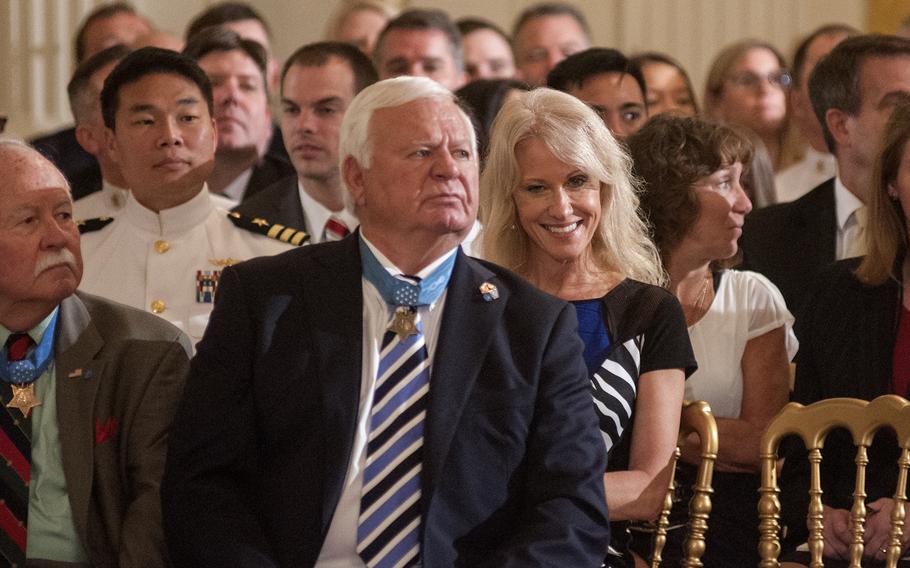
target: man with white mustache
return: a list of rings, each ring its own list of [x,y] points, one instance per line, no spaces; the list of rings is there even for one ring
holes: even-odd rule
[[[63,175],[35,150],[17,141],[0,141],[0,170],[5,174],[0,189],[0,347],[0,514],[0,564],[42,568],[96,566],[164,566],[159,489],[164,462],[167,434],[189,368],[190,340],[167,322],[136,310],[76,291],[83,273],[78,227],[73,219],[71,193]]]

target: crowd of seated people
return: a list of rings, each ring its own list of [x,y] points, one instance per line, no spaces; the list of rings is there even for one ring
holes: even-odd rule
[[[703,564],[711,568],[758,564],[759,440],[772,419],[790,399],[806,404],[833,397],[910,396],[910,271],[907,221],[910,204],[910,38],[868,34],[839,22],[804,32],[791,58],[762,38],[740,39],[714,53],[704,86],[695,85],[676,55],[648,50],[630,54],[593,41],[591,20],[570,2],[542,2],[517,13],[508,32],[481,13],[455,20],[444,10],[367,0],[340,3],[320,38],[303,38],[284,62],[272,49],[271,14],[243,2],[218,2],[190,16],[182,39],[166,33],[125,1],[101,4],[84,17],[74,39],[76,61],[67,92],[75,126],[26,143],[0,139],[0,257],[10,260],[0,277],[0,565],[69,568],[92,566],[367,566],[538,565],[637,568],[650,563],[656,520],[676,479],[663,566],[682,563],[688,502],[699,459],[699,438],[678,439],[683,400],[708,401],[717,422],[718,444]],[[825,565],[846,566],[856,535],[849,529],[854,483],[851,439],[836,432],[827,444],[822,474]],[[874,564],[886,559],[899,452],[894,436],[884,433],[872,444],[863,555]],[[806,566],[809,461],[797,443],[782,449],[783,559]]]

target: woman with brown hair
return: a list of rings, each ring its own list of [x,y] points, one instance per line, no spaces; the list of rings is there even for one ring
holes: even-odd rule
[[[789,361],[796,350],[796,341],[790,328],[794,320],[775,285],[757,273],[723,269],[724,263],[735,256],[744,218],[752,206],[740,182],[744,164],[750,163],[753,150],[748,138],[728,127],[709,123],[699,119],[662,115],[654,118],[628,141],[635,174],[645,183],[640,206],[652,229],[652,233],[669,277],[669,287],[682,305],[699,369],[686,382],[686,399],[708,401],[718,422],[719,445],[714,478],[714,493],[704,558],[705,566],[745,566],[757,564],[757,498],[760,438],[765,427],[788,399]],[[682,490],[691,486],[698,458],[696,438],[683,444],[677,484]],[[683,531],[676,530],[669,533],[665,557],[679,552]],[[685,517],[686,502],[676,503],[674,518]]]
[[[708,74],[704,101],[706,117],[725,123],[734,124],[750,129],[759,137],[766,148],[776,172],[787,165],[784,144],[788,123],[787,94],[791,81],[784,58],[776,48],[770,44],[759,40],[742,40],[723,49],[714,60]]]
[[[838,262],[818,277],[796,325],[801,342],[793,400],[805,404],[832,397],[851,397],[869,400],[886,393],[910,397],[910,264],[907,221],[910,213],[910,104],[897,107],[889,118],[872,182],[865,234],[867,255]],[[825,536],[825,565],[839,566],[838,562],[849,559],[847,548],[852,539],[848,524],[855,479],[855,450],[848,434],[833,430],[826,439],[822,472]],[[900,452],[891,432],[881,432],[868,450],[869,468],[866,475],[867,509],[864,556],[877,561],[883,561],[897,473],[896,462]],[[804,451],[790,451],[781,477],[783,521],[789,526],[789,539],[794,546],[806,541],[806,512],[808,504],[808,464]],[[910,549],[910,531],[903,531],[904,554]],[[808,554],[796,553],[792,559],[808,563]]]

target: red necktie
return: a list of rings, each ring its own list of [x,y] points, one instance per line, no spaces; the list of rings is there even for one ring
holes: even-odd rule
[[[9,564],[24,566],[27,535],[28,493],[28,483],[30,476],[30,419],[15,417],[5,408],[0,408],[0,458],[0,467],[7,470],[4,476],[6,499],[0,501],[0,527],[6,538],[0,539],[0,558],[4,558]],[[7,361],[12,362],[23,360],[35,342],[26,334],[17,333],[10,336],[6,343]],[[0,397],[4,406],[11,400],[11,386],[0,380]]]
[[[327,221],[324,228],[324,235],[323,242],[338,241],[350,234],[350,230],[334,216],[332,216]]]
[[[8,360],[12,362],[24,359],[29,349],[35,343],[28,334],[21,333],[11,334],[7,342]]]

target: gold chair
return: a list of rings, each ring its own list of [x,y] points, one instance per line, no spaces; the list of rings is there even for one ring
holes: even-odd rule
[[[788,403],[770,424],[761,441],[762,476],[758,509],[760,538],[759,549],[761,568],[778,567],[780,506],[776,464],[778,447],[781,439],[787,435],[794,434],[799,435],[809,452],[810,478],[808,517],[809,536],[808,541],[812,568],[822,567],[823,537],[823,510],[820,474],[821,450],[828,432],[835,428],[846,428],[851,434],[857,449],[856,460],[856,479],[851,517],[852,542],[850,546],[850,568],[859,567],[863,552],[863,535],[866,516],[865,499],[865,476],[868,462],[867,451],[877,430],[884,426],[893,428],[902,451],[898,463],[899,469],[897,487],[893,498],[899,505],[905,503],[908,472],[910,468],[910,402],[896,395],[884,395],[870,402],[849,398],[835,398],[823,400],[807,406],[796,403]],[[885,565],[891,568],[897,565],[900,555],[905,512],[903,506],[894,506]]]
[[[696,480],[693,486],[693,496],[689,503],[689,519],[687,527],[687,535],[684,545],[684,556],[680,566],[687,567],[701,567],[702,563],[700,559],[705,550],[705,534],[707,530],[707,522],[711,509],[712,478],[718,447],[718,435],[716,423],[708,403],[704,401],[685,401],[681,414],[679,442],[681,446],[687,436],[693,433],[697,434],[700,442],[699,454],[700,458]],[[670,512],[676,487],[675,480],[675,468],[681,453],[678,446],[670,461],[670,475],[668,491],[660,514],[656,523],[650,568],[658,568],[661,562],[663,549],[665,545]]]

